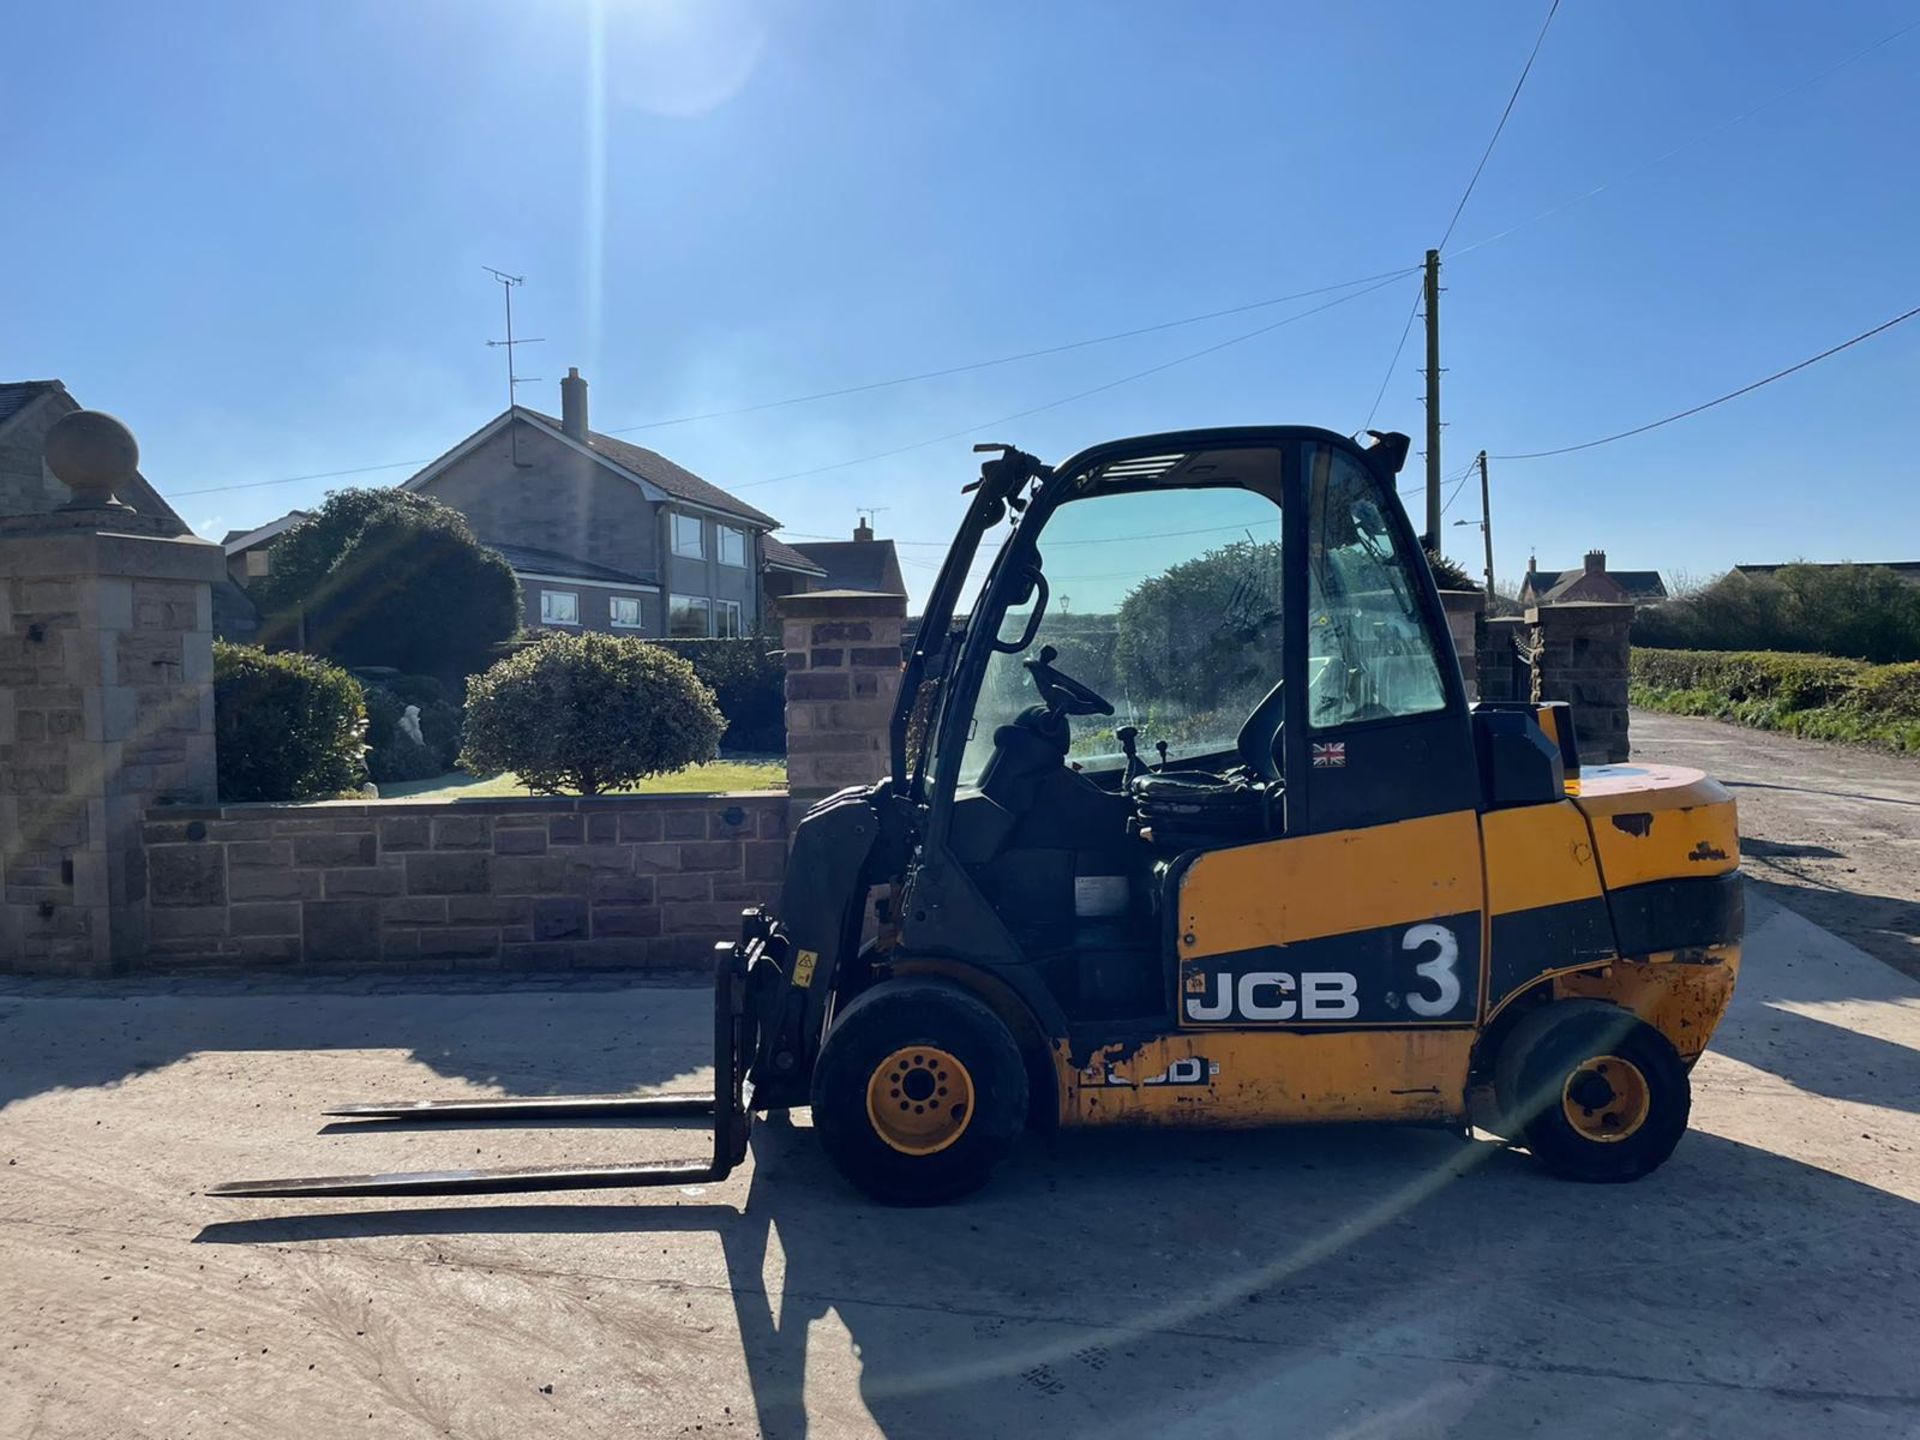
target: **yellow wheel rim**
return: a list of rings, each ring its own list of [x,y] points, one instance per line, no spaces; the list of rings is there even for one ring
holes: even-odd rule
[[[1650,1086],[1643,1072],[1631,1062],[1615,1055],[1601,1055],[1582,1062],[1570,1073],[1562,1089],[1563,1112],[1572,1127],[1582,1138],[1599,1143],[1616,1143],[1632,1136],[1643,1126],[1652,1108]]]
[[[889,1147],[906,1155],[923,1156],[938,1153],[957,1142],[971,1123],[975,1106],[974,1086],[969,1071],[953,1054],[937,1047],[916,1046],[897,1049],[872,1072],[867,1090],[867,1112],[874,1131]]]

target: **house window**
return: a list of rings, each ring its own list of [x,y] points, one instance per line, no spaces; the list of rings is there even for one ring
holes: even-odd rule
[[[610,599],[610,622],[614,628],[638,628],[642,625],[641,610],[641,601],[639,597],[614,595]]]
[[[543,589],[541,593],[541,618],[544,625],[579,625],[578,592]]]
[[[745,567],[747,563],[747,536],[745,531],[734,527],[722,525],[717,527],[718,535],[719,561],[723,564],[736,567]]]
[[[245,552],[245,573],[250,579],[270,574],[270,553],[265,547]]]
[[[722,600],[718,602],[716,636],[723,638],[739,638],[743,635],[742,620],[742,603],[737,601]]]
[[[707,598],[673,595],[670,603],[668,635],[675,638],[707,638],[712,634],[711,603]]]
[[[678,556],[700,559],[705,558],[704,528],[702,520],[697,516],[674,513],[671,518],[671,543],[673,553]]]

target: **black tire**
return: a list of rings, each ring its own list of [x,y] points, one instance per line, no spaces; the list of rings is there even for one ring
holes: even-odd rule
[[[812,1089],[813,1125],[826,1151],[843,1175],[866,1194],[887,1204],[938,1205],[980,1188],[1020,1137],[1027,1118],[1028,1082],[1021,1052],[1010,1030],[984,1002],[957,987],[936,980],[905,978],[886,981],[864,992],[836,1016],[816,1063]],[[912,1141],[941,1146],[930,1153],[906,1153],[877,1126],[874,1103],[903,1111],[897,1124],[931,1123],[943,1102],[948,1105],[942,1131]],[[884,1082],[910,1075],[924,1087],[946,1079],[948,1085],[923,1096],[924,1112],[909,1109],[916,1097]],[[963,1116],[952,1116],[952,1101],[961,1091],[961,1079],[972,1096]],[[934,1051],[960,1063],[957,1073],[931,1058]]]
[[[1666,1036],[1620,1007],[1591,999],[1551,1002],[1523,1018],[1507,1036],[1496,1062],[1496,1093],[1512,1134],[1523,1139],[1538,1164],[1558,1176],[1592,1183],[1619,1183],[1638,1179],[1664,1164],[1685,1132],[1690,1112],[1690,1084],[1686,1068]]]

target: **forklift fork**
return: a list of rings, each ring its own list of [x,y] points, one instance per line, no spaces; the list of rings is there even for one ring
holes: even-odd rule
[[[457,1122],[481,1120],[642,1119],[711,1116],[712,1147],[710,1160],[641,1162],[621,1165],[538,1166],[235,1181],[211,1187],[206,1194],[223,1197],[290,1198],[471,1195],[695,1184],[723,1180],[745,1157],[751,1121],[752,1092],[747,1076],[755,1045],[746,981],[750,960],[765,937],[764,921],[750,911],[741,942],[716,945],[714,992],[714,1092],[710,1094],[514,1097],[344,1105],[324,1112],[329,1116],[363,1120],[372,1129],[381,1121]]]

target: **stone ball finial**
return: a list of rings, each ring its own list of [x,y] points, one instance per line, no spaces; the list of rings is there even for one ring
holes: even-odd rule
[[[138,445],[130,429],[115,417],[104,412],[82,409],[64,416],[50,427],[44,439],[44,457],[51,472],[73,493],[73,507],[104,507],[117,505],[114,492],[128,485],[136,472],[139,458]]]

